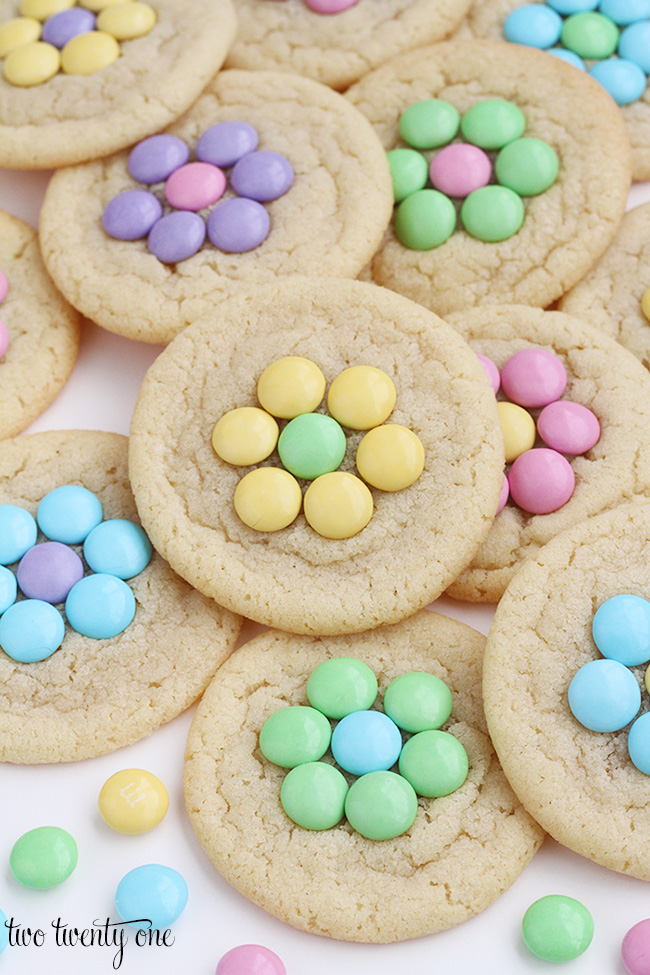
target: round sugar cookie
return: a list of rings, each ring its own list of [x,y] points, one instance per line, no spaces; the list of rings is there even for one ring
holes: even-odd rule
[[[559,159],[558,179],[541,194],[523,198],[524,218],[520,231],[497,243],[472,238],[457,219],[456,229],[443,243],[429,250],[413,250],[398,241],[392,223],[370,267],[374,281],[410,297],[441,315],[470,306],[513,302],[542,307],[554,301],[585,274],[610,243],[622,219],[630,182],[629,147],[625,128],[616,105],[597,82],[539,51],[488,41],[457,41],[422,48],[393,60],[363,78],[345,94],[370,120],[387,151],[405,145],[398,136],[399,117],[413,104],[434,98],[449,102],[464,118],[469,109],[488,99],[511,101],[525,116],[524,137],[545,141]],[[602,162],[603,145],[608,147],[607,167]]]
[[[192,325],[163,352],[145,376],[134,414],[130,442],[130,474],[140,516],[154,544],[180,575],[224,605],[259,622],[290,631],[313,634],[355,632],[398,621],[435,599],[471,560],[489,528],[497,505],[502,479],[502,439],[494,398],[479,362],[456,332],[434,315],[395,294],[359,282],[294,279],[228,302]],[[363,365],[381,369],[394,382],[397,399],[386,426],[397,423],[418,437],[425,453],[422,475],[405,490],[372,490],[373,515],[365,528],[349,538],[326,538],[312,530],[301,512],[286,529],[260,532],[241,522],[233,506],[235,489],[252,467],[235,467],[218,458],[211,444],[212,430],[224,414],[237,408],[258,406],[257,381],[269,364],[287,356],[303,357],[317,364],[328,385],[348,366]],[[355,472],[355,452],[365,431],[346,429],[342,471]],[[278,468],[280,460],[275,451],[261,464]],[[325,398],[316,409],[326,411]],[[392,464],[393,452],[384,455]]]
[[[573,715],[568,704],[568,687],[579,667],[601,657],[592,637],[593,615],[605,600],[620,594],[631,594],[650,600],[650,502],[640,499],[588,520],[555,538],[523,566],[512,581],[497,609],[486,649],[483,688],[488,726],[497,753],[512,787],[533,817],[560,843],[602,865],[650,881],[650,856],[647,839],[650,822],[650,779],[632,764],[627,750],[628,726],[617,732],[600,733],[588,730]],[[648,694],[643,685],[643,666],[631,668],[641,687],[641,714],[649,710]]]
[[[311,8],[305,0],[236,0],[235,7],[239,21],[239,32],[226,61],[228,67],[252,69],[274,69],[295,71],[338,89],[344,89],[368,71],[395,55],[430,42],[441,40],[455,29],[470,6],[468,0],[360,0],[339,13],[323,14]]]
[[[7,283],[6,296],[0,304],[0,319],[6,330],[7,347],[0,359],[0,439],[13,436],[25,428],[55,399],[71,373],[77,356],[80,334],[80,317],[55,288],[43,265],[35,231],[24,222],[0,210],[0,270]]]
[[[574,456],[566,454],[575,475],[575,489],[568,503],[548,514],[528,514],[510,500],[496,518],[472,565],[455,580],[449,591],[455,598],[497,603],[522,561],[534,555],[556,535],[587,517],[613,507],[637,494],[650,494],[650,445],[647,438],[650,427],[650,377],[629,352],[600,332],[566,314],[508,305],[471,310],[450,316],[450,320],[476,352],[492,359],[499,369],[515,352],[532,347],[554,351],[566,369],[568,383],[560,401],[571,401],[592,410],[601,425],[600,440],[585,453]],[[537,433],[535,447],[547,446]],[[541,409],[529,409],[536,421]],[[500,390],[498,400],[507,399]]]
[[[632,147],[632,163],[633,177],[635,181],[650,179],[650,87],[646,86],[640,98],[629,104],[619,106],[627,127],[629,139]],[[455,36],[459,39],[474,38],[485,38],[504,41],[503,26],[507,18],[514,10],[529,5],[528,0],[482,0],[472,7]],[[596,61],[586,60],[587,68],[596,65]],[[559,41],[556,47],[562,47]],[[624,24],[619,29],[624,31]],[[590,11],[595,7],[591,4]],[[579,74],[585,73],[580,69]]]
[[[166,126],[189,108],[222,64],[235,34],[235,16],[231,0],[150,0],[157,22],[145,36],[119,42],[120,54],[116,61],[90,74],[58,73],[42,84],[20,87],[9,83],[0,71],[0,166],[38,170],[64,166],[108,155]],[[0,0],[0,25],[18,16],[16,0]]]
[[[650,286],[650,204],[645,204],[627,213],[613,242],[599,261],[578,284],[562,297],[559,306],[562,310],[595,326],[619,342],[639,359],[650,370],[650,322],[641,309],[643,296]]]
[[[114,639],[90,639],[73,630],[67,623],[62,645],[48,659],[34,663],[18,663],[0,649],[0,677],[2,704],[0,711],[0,760],[24,764],[75,761],[107,753],[143,738],[178,715],[199,697],[217,668],[234,648],[241,622],[235,616],[193,590],[155,552],[146,569],[127,583],[136,597],[136,612],[132,623]],[[22,506],[35,516],[39,502],[50,490],[68,484],[79,484],[96,494],[102,502],[104,517],[138,520],[126,469],[127,438],[112,433],[68,431],[25,436],[0,443],[0,503]]]
[[[259,148],[284,155],[294,170],[294,183],[284,195],[263,205],[270,219],[270,233],[261,245],[244,253],[225,253],[207,240],[195,255],[177,263],[164,264],[148,250],[146,239],[127,241],[113,239],[101,228],[104,207],[120,192],[146,187],[132,178],[127,171],[127,154],[56,173],[49,185],[41,214],[40,239],[45,261],[55,281],[74,306],[104,328],[143,341],[167,343],[188,324],[232,295],[292,274],[354,278],[378,247],[390,216],[392,201],[391,183],[384,152],[366,119],[338,94],[309,79],[278,73],[228,71],[220,74],[186,116],[169,129],[193,150],[202,132],[222,121],[248,122],[259,133]],[[163,197],[163,183],[150,187]],[[234,195],[228,188],[223,200]]]
[[[350,941],[389,943],[444,930],[483,910],[514,881],[541,843],[543,833],[518,804],[501,771],[486,732],[481,701],[481,663],[485,640],[481,634],[454,620],[424,611],[401,623],[359,635],[320,639],[268,631],[244,645],[221,667],[199,705],[188,737],[184,781],[187,810],[199,840],[218,871],[242,894],[283,921],[308,932]],[[379,682],[378,711],[389,681],[402,674],[415,671],[434,673],[448,685],[453,695],[453,712],[443,728],[463,743],[470,761],[467,781],[453,794],[438,799],[419,799],[416,817],[408,832],[392,840],[372,841],[355,832],[346,820],[320,833],[297,826],[284,814],[279,793],[286,771],[263,758],[257,738],[267,717],[288,705],[307,705],[306,684],[310,673],[324,660],[340,656],[357,658],[370,667]]]

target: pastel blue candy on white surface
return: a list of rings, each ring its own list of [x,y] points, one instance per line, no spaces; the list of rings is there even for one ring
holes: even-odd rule
[[[592,631],[594,642],[603,656],[628,666],[640,665],[650,661],[650,602],[642,597],[630,594],[620,594],[605,601],[596,612],[592,624]]]
[[[594,11],[597,7],[600,0],[546,0],[548,6],[552,8],[560,14],[569,15],[581,12]]]
[[[20,560],[29,548],[35,544],[38,532],[36,523],[32,515],[22,507],[4,503],[0,508],[0,565],[9,565]]]
[[[106,574],[94,574],[85,577],[71,589],[65,604],[66,615],[70,626],[82,635],[96,639],[107,639],[117,636],[133,621],[136,606],[133,592],[125,582],[115,576]]]
[[[586,71],[586,65],[583,59],[573,52],[563,48],[551,48],[546,52],[568,63],[581,70]]]
[[[630,758],[635,766],[646,775],[650,775],[650,713],[645,713],[636,720],[632,725],[628,734],[628,749]]]
[[[375,771],[389,770],[397,761],[402,747],[402,738],[398,726],[382,712],[368,710],[354,712],[343,718],[334,729],[331,741],[331,750],[335,760],[339,766],[352,774],[360,776]]]
[[[37,509],[37,518],[38,526],[47,538],[67,544],[78,544],[84,541],[89,533],[103,518],[102,506],[98,498],[86,488],[75,485],[64,485],[53,490],[44,496]]]
[[[6,948],[8,943],[9,937],[9,931],[5,924],[7,918],[5,914],[0,909],[0,953]]]
[[[507,41],[543,49],[551,47],[557,43],[560,37],[563,22],[559,14],[549,7],[537,3],[524,6],[512,11],[504,22],[503,32]]]
[[[643,70],[631,60],[612,57],[595,63],[589,70],[589,74],[597,80],[608,92],[618,105],[624,106],[637,101],[645,91],[647,84],[647,77]]]
[[[13,572],[4,566],[0,566],[0,614],[4,613],[16,600],[17,592],[17,585],[16,578]]]
[[[618,25],[626,25],[650,17],[650,0],[602,0],[599,10],[604,15],[610,18]]]
[[[568,693],[569,706],[576,719],[588,729],[599,732],[613,732],[626,726],[635,716],[640,708],[641,696],[639,686],[633,673],[625,666],[614,660],[601,659],[589,662],[579,669],[570,683]]]
[[[642,22],[633,24],[622,31],[618,46],[618,53],[620,57],[636,64],[646,75],[650,73],[650,22]]]
[[[110,574],[122,579],[129,579],[143,571],[150,561],[152,553],[152,546],[144,530],[133,522],[123,519],[109,519],[96,527],[88,536],[84,544],[84,556],[88,565],[94,572]]]
[[[160,930],[167,928],[179,917],[186,905],[188,897],[187,885],[181,874],[169,867],[158,864],[148,864],[133,869],[124,876],[118,886],[115,899],[116,910],[123,921],[136,921],[147,918],[151,923],[151,927]],[[145,930],[148,926],[143,923],[134,925]]]
[[[63,618],[57,609],[49,603],[39,600],[25,599],[10,606],[0,618],[0,645],[7,655],[16,661],[30,663],[46,659],[58,649],[64,637],[65,629]]]

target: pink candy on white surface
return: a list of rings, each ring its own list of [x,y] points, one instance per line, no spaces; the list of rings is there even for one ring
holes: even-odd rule
[[[599,421],[592,411],[580,404],[568,401],[557,401],[546,406],[538,416],[537,429],[540,436],[549,447],[559,452],[574,455],[581,454],[591,449],[599,440],[601,431]]]
[[[216,202],[224,193],[226,186],[226,178],[221,169],[209,163],[201,162],[191,162],[175,170],[168,178],[165,184],[165,196],[170,205],[180,210],[198,211]]]
[[[561,454],[554,450],[546,448],[534,448],[523,453],[513,462],[508,475],[511,496],[516,504],[523,510],[532,514],[547,514],[560,508],[571,498],[575,485],[575,476],[570,464]]]
[[[0,271],[0,303],[5,299],[8,289],[8,282],[6,277],[2,271]]]
[[[650,919],[645,919],[633,926],[624,937],[622,945],[622,961],[628,975],[650,975]]]
[[[565,390],[567,379],[565,367],[559,357],[552,352],[541,348],[528,348],[517,352],[507,360],[501,371],[501,385],[504,392],[512,402],[524,407],[543,407],[560,398]]]
[[[264,946],[252,944],[244,944],[236,947],[227,952],[220,960],[217,966],[215,975],[286,975],[286,969],[280,958],[273,952]]]
[[[458,143],[445,147],[432,158],[430,165],[430,176],[433,186],[440,191],[452,197],[464,198],[475,190],[487,185],[491,177],[492,168],[490,159],[483,150],[473,145]]]
[[[343,11],[355,5],[359,0],[305,0],[307,7],[315,12],[322,14],[335,14]]]
[[[502,511],[506,504],[510,494],[509,482],[507,477],[504,473],[503,479],[503,483],[499,501],[499,505],[496,513],[497,515]]]
[[[481,354],[476,354],[486,372],[495,394],[498,392],[500,385],[500,380],[499,371],[495,363],[488,357]]]
[[[0,321],[0,358],[2,358],[7,350],[9,343],[9,337],[8,332],[6,327],[2,321]]]

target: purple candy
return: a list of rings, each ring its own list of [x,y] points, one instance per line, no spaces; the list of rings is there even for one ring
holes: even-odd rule
[[[132,177],[146,184],[151,184],[165,180],[177,169],[186,163],[189,158],[189,148],[182,139],[169,135],[156,135],[143,140],[132,149],[128,157],[127,168]]]
[[[46,19],[43,26],[40,40],[48,43],[60,49],[73,38],[81,34],[94,31],[96,23],[96,16],[89,10],[77,7],[73,7],[54,14]]]
[[[267,211],[261,204],[247,198],[235,198],[226,201],[215,208],[208,218],[208,235],[212,243],[221,250],[230,253],[243,253],[260,245],[266,238],[270,229],[270,219]]]
[[[206,234],[206,226],[204,220],[196,213],[189,211],[174,211],[157,222],[149,235],[148,242],[149,250],[161,261],[167,263],[174,263],[185,260],[195,254],[203,244]]]
[[[73,586],[83,578],[84,572],[82,560],[72,548],[59,542],[50,541],[35,545],[22,557],[17,569],[17,581],[24,595],[30,599],[37,599],[54,604],[64,602]]]
[[[110,200],[105,209],[102,218],[103,228],[108,235],[116,239],[129,241],[139,239],[146,236],[151,230],[155,223],[162,217],[163,211],[162,204],[153,194],[144,190],[130,190],[122,193]]]
[[[256,150],[258,143],[258,134],[254,127],[247,123],[236,121],[225,121],[212,126],[201,135],[196,146],[196,154],[198,159],[205,162],[209,162],[220,167],[230,167],[246,154]]]
[[[278,153],[264,150],[249,153],[241,158],[235,165],[231,173],[230,179],[233,190],[241,196],[258,201],[271,201],[286,193],[293,183],[294,173],[291,165],[285,157]]]

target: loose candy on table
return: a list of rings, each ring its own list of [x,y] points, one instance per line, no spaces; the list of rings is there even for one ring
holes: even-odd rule
[[[345,805],[346,817],[354,829],[366,838],[379,841],[396,838],[406,832],[414,822],[418,807],[417,795],[410,784],[402,776],[390,771],[377,771],[362,776],[353,783],[348,792]]]
[[[546,448],[535,448],[526,451],[516,458],[508,474],[510,494],[514,502],[522,509],[532,514],[548,514],[560,508],[570,500],[575,487],[575,475],[569,462],[559,452]]]
[[[370,709],[376,700],[378,689],[377,680],[372,670],[362,661],[348,657],[335,657],[322,663],[312,672],[307,682],[306,693],[311,706],[325,714],[328,718],[338,720],[355,711]]]
[[[284,768],[291,768],[309,762],[316,762],[322,757],[329,746],[332,733],[329,722],[325,715],[313,708],[300,706],[282,708],[272,714],[265,722],[260,733],[259,743],[261,752],[267,760]]]
[[[608,659],[597,659],[589,662],[580,668],[574,676],[569,686],[568,695],[569,707],[576,718],[582,725],[590,730],[600,732],[609,732],[618,731],[634,719],[641,705],[641,696],[639,687],[633,673],[626,667],[617,661]]]
[[[92,572],[111,575],[123,580],[132,578],[142,572],[150,562],[153,552],[151,544],[144,530],[135,523],[125,519],[110,519],[103,522],[91,531],[84,542],[84,557]]]
[[[325,377],[319,367],[309,359],[297,356],[288,356],[276,360],[264,369],[257,383],[257,395],[260,403],[269,413],[278,418],[291,419],[303,413],[310,413],[319,406],[324,395],[326,384]]]
[[[11,850],[9,864],[14,878],[23,885],[35,889],[47,889],[58,885],[68,879],[76,867],[78,858],[77,846],[73,837],[64,829],[53,826],[43,826],[31,830],[23,834],[16,842]]]
[[[110,639],[118,635],[133,621],[136,605],[133,591],[123,580],[113,575],[95,573],[84,578],[71,589],[65,604],[65,610],[68,621],[73,628],[82,635],[96,639]]]
[[[648,663],[650,659],[650,601],[633,594],[619,594],[604,601],[595,613],[592,624],[592,631],[594,642],[603,656],[629,667]]]
[[[322,536],[331,539],[344,539],[352,537],[365,528],[372,516],[373,510],[372,494],[364,483],[353,474],[336,470],[319,476],[309,485],[304,497],[304,515],[311,528]]]
[[[345,813],[345,802],[348,791],[347,781],[339,770],[324,762],[316,761],[299,765],[291,769],[284,779],[281,787],[280,798],[284,810],[291,820],[303,828],[320,831],[334,827],[341,821]]]
[[[630,928],[624,937],[621,950],[621,959],[626,972],[630,975],[650,975],[650,919],[644,919]]]
[[[45,542],[34,546],[25,553],[18,566],[16,576],[21,590],[28,599],[42,600],[52,604],[56,604],[64,602],[73,586],[83,578],[84,568],[81,559],[73,549],[59,542]]]
[[[243,944],[235,947],[228,951],[218,962],[215,975],[286,975],[286,969],[279,956],[264,946],[253,944]]]
[[[64,485],[47,493],[38,505],[37,516],[38,527],[47,538],[70,545],[82,543],[93,528],[103,520],[103,508],[97,496],[85,488],[77,485]]]
[[[423,445],[415,433],[401,424],[391,423],[376,427],[365,434],[358,446],[356,456],[357,469],[364,480],[376,488],[385,491],[393,492],[402,490],[411,485],[417,480],[423,471],[425,458]]]
[[[222,416],[215,425],[212,436],[212,446],[219,457],[227,463],[238,466],[246,466],[259,463],[270,455],[276,447],[280,429],[274,418],[264,410],[254,407],[242,407],[230,411]]]
[[[31,663],[47,659],[60,647],[65,634],[65,624],[60,612],[50,603],[36,599],[24,599],[11,605],[0,618],[0,645],[6,654],[18,662]]]
[[[3,503],[0,507],[0,565],[9,565],[19,561],[29,549],[35,544],[38,532],[37,523],[29,512],[19,506]]]
[[[129,871],[122,879],[117,888],[115,899],[116,910],[121,919],[127,922],[145,918],[150,920],[152,929],[165,930],[178,919],[186,905],[188,897],[188,886],[181,874],[167,866],[159,864],[147,864]],[[136,923],[136,927],[142,927],[142,923]]]
[[[402,746],[402,737],[396,724],[384,713],[372,710],[364,710],[351,713],[339,721],[331,736],[331,751],[337,764],[352,775],[362,776],[372,772],[390,769],[398,760]]]
[[[278,531],[289,526],[296,518],[302,505],[302,495],[299,484],[289,472],[281,468],[269,467],[260,467],[248,473],[238,484],[235,490],[233,502],[237,515],[244,524],[253,529],[266,532]]]
[[[563,895],[549,895],[534,902],[525,913],[522,924],[522,933],[525,944],[532,953],[547,961],[556,962],[568,961],[578,957],[586,951],[592,941],[594,929],[593,918],[587,908],[579,901]]]
[[[167,791],[159,778],[152,773],[142,769],[126,769],[117,772],[108,778],[102,787],[98,800],[99,812],[104,820],[111,828],[120,833],[133,835],[149,831],[161,822],[167,812],[169,801]]]

